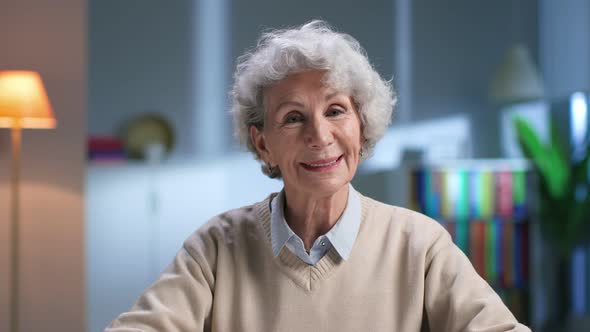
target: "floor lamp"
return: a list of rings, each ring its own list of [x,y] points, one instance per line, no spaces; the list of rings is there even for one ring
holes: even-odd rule
[[[21,129],[32,128],[54,128],[56,124],[46,92],[39,74],[31,71],[9,71],[0,71],[0,128],[12,128],[12,157],[11,180],[11,256],[10,319],[10,332],[19,332],[19,218],[19,189],[20,167],[21,133]]]

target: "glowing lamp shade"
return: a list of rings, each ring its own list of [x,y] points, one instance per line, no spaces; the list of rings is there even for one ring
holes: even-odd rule
[[[0,71],[0,127],[9,128],[54,128],[56,123],[47,94],[40,76],[37,72],[31,71]]]

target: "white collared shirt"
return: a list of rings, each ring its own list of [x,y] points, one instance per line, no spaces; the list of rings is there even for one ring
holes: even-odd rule
[[[346,260],[349,256],[360,226],[361,216],[361,204],[359,195],[353,187],[349,183],[349,191],[347,203],[343,214],[329,232],[319,237],[314,243],[309,253],[306,252],[303,242],[299,236],[290,228],[284,216],[284,188],[278,195],[274,197],[271,203],[271,238],[273,254],[278,256],[283,247],[287,247],[293,253],[309,265],[315,265],[328,251],[333,246],[342,259]]]

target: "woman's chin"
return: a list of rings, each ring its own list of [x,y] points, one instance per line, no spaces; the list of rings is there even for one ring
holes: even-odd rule
[[[313,196],[319,196],[323,197],[335,194],[349,185],[349,180],[341,176],[340,177],[332,176],[334,177],[324,176],[322,177],[318,177],[314,179],[310,179],[306,181],[300,181],[297,186],[299,190]]]

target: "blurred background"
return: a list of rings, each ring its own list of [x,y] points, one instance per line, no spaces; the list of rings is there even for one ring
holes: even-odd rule
[[[590,90],[590,0],[550,0],[442,1],[408,0],[336,1],[204,0],[196,1],[100,0],[0,0],[0,70],[31,69],[41,73],[58,125],[54,130],[24,130],[22,142],[19,273],[21,331],[100,331],[121,312],[126,310],[172,259],[186,237],[213,216],[225,210],[256,202],[282,187],[282,182],[265,178],[255,160],[236,145],[228,109],[228,94],[237,57],[253,46],[263,30],[299,25],[313,19],[322,19],[359,40],[376,69],[397,88],[399,101],[392,125],[370,159],[362,164],[353,183],[360,192],[385,202],[420,210],[441,222],[472,261],[477,271],[493,286],[520,320],[541,331],[590,331],[590,263],[588,199],[588,94]],[[0,129],[0,331],[8,331],[12,234],[9,220],[11,143],[10,130]],[[523,148],[518,137],[528,142],[541,142]],[[560,195],[546,188],[562,188]]]

